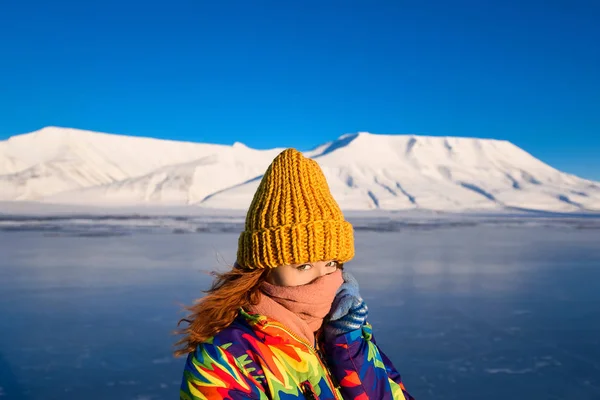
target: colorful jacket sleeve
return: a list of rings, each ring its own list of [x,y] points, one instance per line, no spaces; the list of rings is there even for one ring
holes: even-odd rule
[[[367,323],[362,328],[337,337],[324,343],[323,346],[330,369],[338,383],[344,399],[360,400],[365,399],[414,400],[412,396],[407,392],[402,382],[401,377],[389,359],[379,348],[373,338],[371,325]]]
[[[244,399],[263,400],[268,399],[259,382],[244,372],[237,359],[227,351],[227,345],[217,346],[210,343],[203,343],[194,352],[189,354],[185,366],[180,392],[180,400],[240,400]]]

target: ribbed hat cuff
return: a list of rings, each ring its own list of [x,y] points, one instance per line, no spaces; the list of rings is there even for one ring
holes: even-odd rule
[[[273,268],[277,266],[329,260],[335,260],[341,263],[351,260],[354,256],[354,237],[352,225],[344,220],[319,220],[304,223],[300,223],[253,231],[243,231],[239,236],[237,263],[246,268]]]

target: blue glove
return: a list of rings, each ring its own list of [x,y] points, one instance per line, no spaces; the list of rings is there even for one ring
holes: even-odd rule
[[[338,336],[360,328],[365,324],[368,314],[368,310],[367,306],[359,293],[359,285],[355,278],[349,273],[344,270],[343,275],[344,282],[340,287],[337,292],[329,315],[328,322],[324,327],[326,336]]]

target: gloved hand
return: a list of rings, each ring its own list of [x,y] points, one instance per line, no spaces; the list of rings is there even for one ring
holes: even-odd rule
[[[367,306],[359,293],[359,286],[357,280],[349,273],[343,270],[343,275],[344,282],[337,291],[327,322],[324,327],[325,335],[329,337],[338,336],[352,331],[361,328],[366,321],[368,312]]]

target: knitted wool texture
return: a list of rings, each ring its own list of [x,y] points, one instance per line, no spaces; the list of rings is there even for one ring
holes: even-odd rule
[[[251,269],[258,268],[273,268],[278,266],[329,260],[335,260],[341,263],[349,261],[354,255],[354,239],[352,225],[346,221],[338,205],[330,193],[329,187],[321,169],[315,161],[305,157],[295,149],[286,149],[276,157],[266,171],[255,194],[247,214],[244,231],[240,235],[238,245],[237,261],[240,266]]]

